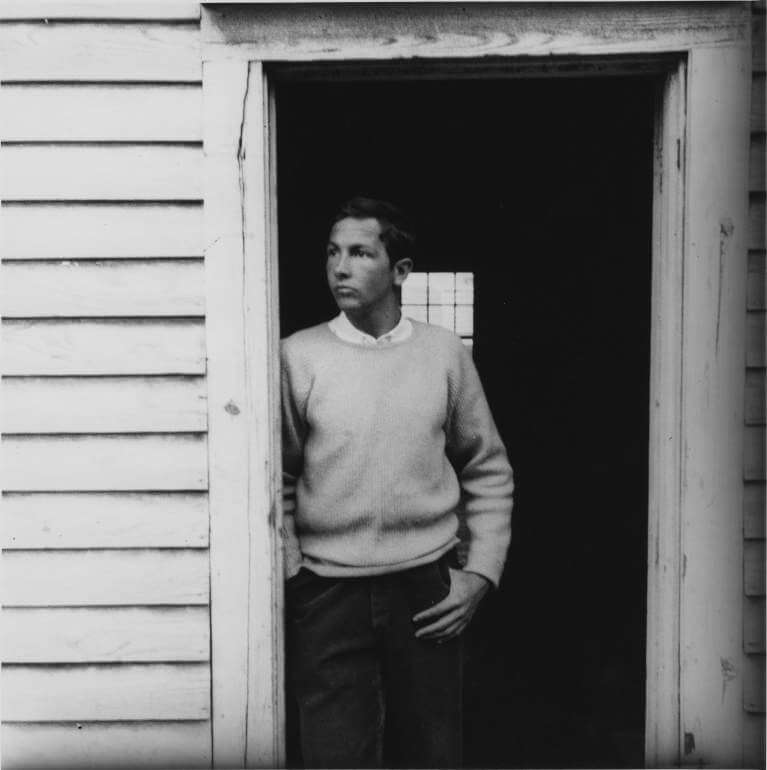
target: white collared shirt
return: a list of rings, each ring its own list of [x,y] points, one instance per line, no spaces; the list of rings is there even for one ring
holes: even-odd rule
[[[376,338],[356,328],[343,312],[327,323],[329,327],[338,338],[350,343],[369,346],[378,346],[401,342],[407,339],[411,336],[413,329],[411,321],[403,314],[394,328],[380,337]]]

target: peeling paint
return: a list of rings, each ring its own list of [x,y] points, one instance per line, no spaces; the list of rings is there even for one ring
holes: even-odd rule
[[[695,751],[695,738],[693,733],[689,732],[684,732],[684,751],[685,755],[689,755],[691,753]]]
[[[718,289],[715,344],[715,350],[717,355],[719,348],[721,312],[723,291],[724,259],[729,247],[729,243],[734,231],[734,224],[730,218],[724,218],[720,222],[719,259]]]
[[[722,678],[722,702],[724,704],[727,684],[737,678],[737,669],[730,659],[724,657],[720,657],[721,672]]]

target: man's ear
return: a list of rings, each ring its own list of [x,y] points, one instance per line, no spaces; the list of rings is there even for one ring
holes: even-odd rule
[[[413,261],[409,258],[403,258],[395,263],[393,268],[394,276],[394,286],[401,286],[413,268]]]

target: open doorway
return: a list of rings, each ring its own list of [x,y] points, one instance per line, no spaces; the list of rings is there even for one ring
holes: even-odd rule
[[[651,227],[654,82],[651,78],[614,78],[316,83],[282,82],[276,86],[281,335],[330,318],[337,311],[324,285],[324,248],[327,220],[340,201],[358,193],[393,200],[414,215],[419,235],[418,272],[473,275],[472,350],[516,475],[512,546],[501,589],[486,599],[467,636],[465,758],[467,767],[639,766],[643,764],[645,691]]]

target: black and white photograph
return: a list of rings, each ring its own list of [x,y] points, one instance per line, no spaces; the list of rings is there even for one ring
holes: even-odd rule
[[[0,406],[1,456],[0,765],[5,770],[108,770],[112,768],[765,768],[765,355],[765,0],[580,2],[0,0]]]

